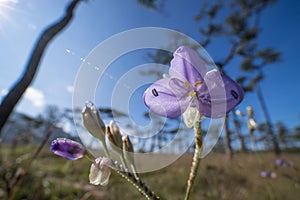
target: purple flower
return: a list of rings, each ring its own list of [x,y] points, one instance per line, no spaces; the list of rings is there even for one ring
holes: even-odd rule
[[[57,138],[57,139],[52,141],[51,146],[50,148],[51,152],[64,158],[70,160],[76,160],[83,157],[85,150],[83,146],[79,143],[69,139],[65,138]]]
[[[288,162],[283,159],[277,159],[275,162],[276,165],[281,166],[287,167],[290,166],[289,162]]]
[[[199,111],[201,116],[215,118],[219,118],[224,116],[242,101],[244,94],[242,88],[234,81],[224,74],[215,69],[211,70],[207,72],[206,67],[207,64],[203,61],[195,51],[187,47],[181,46],[174,53],[169,72],[169,77],[161,79],[152,84],[145,92],[143,97],[146,105],[155,113],[166,117],[175,118],[181,115],[189,108],[195,108]]]
[[[275,161],[276,165],[281,166],[285,165],[284,164],[284,160],[282,159],[278,159]]]
[[[261,171],[261,177],[265,177],[263,178],[267,177],[270,177],[271,175],[271,173],[267,171]]]

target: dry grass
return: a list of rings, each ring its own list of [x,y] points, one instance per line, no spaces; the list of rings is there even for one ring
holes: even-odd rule
[[[300,195],[300,176],[298,168],[300,167],[300,155],[295,153],[285,153],[280,156],[289,162],[293,165],[289,167],[279,167],[275,165],[276,157],[271,153],[262,153],[257,155],[251,153],[247,154],[236,154],[231,161],[226,160],[225,155],[221,154],[212,154],[201,161],[201,164],[195,184],[192,190],[191,200],[202,199],[228,199],[232,200],[239,199],[298,199]],[[16,196],[19,199],[32,199],[37,198],[37,194],[39,199],[108,199],[112,200],[127,199],[144,199],[139,193],[124,180],[114,173],[107,187],[95,186],[88,185],[88,176],[90,164],[88,160],[84,159],[76,161],[67,161],[50,153],[45,149],[34,164],[24,180]],[[171,165],[158,171],[142,174],[143,180],[157,193],[161,195],[162,199],[168,199],[175,200],[183,199],[185,191],[186,180],[189,173],[189,167],[192,159],[192,155],[184,155]],[[277,178],[262,178],[259,173],[263,170],[271,171],[277,174]],[[1,178],[0,183],[0,199],[5,189],[5,184]],[[4,155],[1,165],[3,170],[8,162],[8,157]],[[24,151],[16,151],[14,155],[10,155],[9,158],[17,158],[19,154],[24,154]],[[32,193],[38,189],[39,193]]]

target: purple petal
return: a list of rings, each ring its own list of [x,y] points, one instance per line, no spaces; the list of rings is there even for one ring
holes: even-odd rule
[[[189,92],[193,89],[189,86],[185,86],[183,81],[179,79],[171,77],[169,81],[169,85],[173,93],[177,95],[176,96],[178,100],[182,100],[188,97],[189,97]]]
[[[194,83],[198,81],[202,81],[204,79],[202,78],[206,73],[206,67],[204,62],[199,56],[197,52],[187,47],[183,46],[181,46],[175,51],[173,55],[174,57],[171,62],[171,66],[169,71],[170,77],[175,77],[179,79],[184,81],[188,81],[190,84],[194,85]]]
[[[175,118],[181,115],[186,109],[188,105],[189,104],[188,99],[178,97],[176,94],[170,86],[170,78],[164,78],[157,81],[150,86],[145,92],[143,97],[145,105],[150,108],[150,110],[159,115],[171,118]]]
[[[85,149],[84,148],[81,144],[72,140],[65,138],[57,138],[56,140],[52,141],[51,146],[50,148],[51,152],[64,158],[70,160],[76,160],[83,157]]]
[[[201,114],[207,117],[216,118],[223,117],[241,102],[244,96],[242,88],[234,81],[224,74],[221,73],[217,70],[210,70],[204,78],[204,82],[203,87],[202,85],[198,94],[199,104],[199,110]]]
[[[243,90],[239,84],[226,75],[225,74],[221,74],[221,76],[225,86],[226,98],[226,111],[227,113],[234,109],[238,104],[240,104],[244,97],[244,93]]]

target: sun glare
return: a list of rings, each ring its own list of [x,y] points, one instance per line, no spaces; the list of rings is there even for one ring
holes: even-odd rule
[[[15,6],[18,2],[18,0],[0,0],[0,31],[2,28],[3,24],[7,21],[9,21],[9,12],[13,10],[14,10]]]

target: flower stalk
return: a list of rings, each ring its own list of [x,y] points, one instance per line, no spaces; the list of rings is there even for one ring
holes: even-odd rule
[[[160,200],[160,197],[153,192],[140,178],[136,178],[136,176],[132,173],[128,171],[129,170],[123,167],[123,166],[118,164],[116,160],[115,162],[114,160],[112,169],[117,173],[123,178],[135,187],[147,200]]]
[[[191,190],[194,183],[194,181],[196,177],[198,169],[200,165],[200,155],[202,147],[202,131],[201,120],[200,120],[196,122],[194,127],[195,139],[195,145],[196,145],[195,149],[192,163],[190,171],[189,178],[187,182],[187,187],[185,196],[184,200],[188,200],[190,196]]]
[[[139,179],[139,176],[136,169],[135,165],[134,156],[133,157],[134,150],[131,142],[128,135],[127,135],[122,138],[123,144],[123,152],[124,158],[127,163],[127,166],[125,166],[129,169],[130,168],[135,177],[135,178]]]

